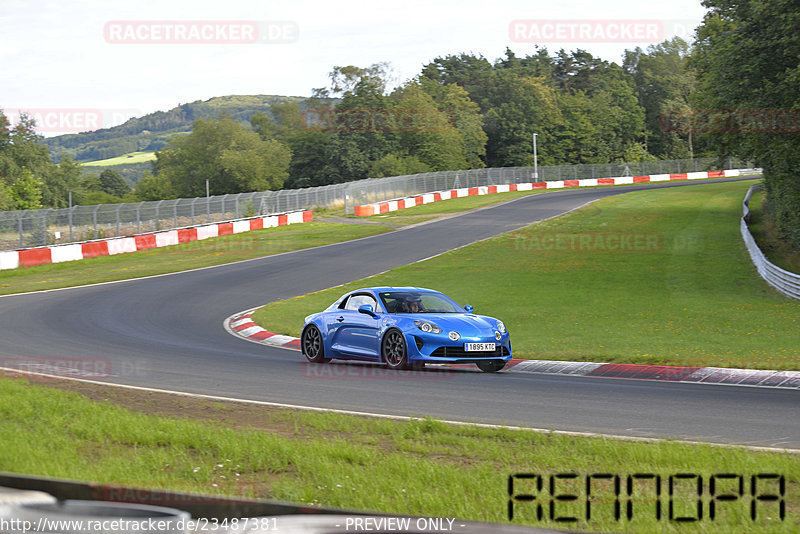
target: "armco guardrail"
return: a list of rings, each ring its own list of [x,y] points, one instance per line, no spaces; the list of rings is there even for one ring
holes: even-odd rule
[[[751,258],[760,276],[771,286],[786,296],[791,298],[800,300],[800,275],[785,270],[775,265],[768,260],[756,243],[748,227],[750,216],[749,202],[754,192],[762,188],[764,184],[757,184],[750,187],[743,201],[743,215],[741,219],[740,226],[742,236]]]
[[[79,206],[69,208],[26,210],[0,212],[0,250],[22,249],[133,235],[237,219],[324,207],[344,209],[345,213],[352,214],[355,206],[442,190],[499,185],[531,181],[535,175],[532,166],[433,172],[383,178],[374,178],[330,185],[290,190],[256,192],[184,199],[176,199],[148,202]],[[601,164],[538,166],[538,178],[532,181],[550,181],[671,173],[681,173],[747,167],[746,163],[729,157],[723,162],[713,158]]]

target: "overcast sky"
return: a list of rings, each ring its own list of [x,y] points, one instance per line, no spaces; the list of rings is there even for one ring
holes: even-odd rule
[[[0,0],[0,106],[6,110],[25,109],[45,110],[102,109],[117,122],[128,117],[171,108],[179,104],[229,94],[265,94],[309,96],[313,88],[326,86],[330,69],[336,65],[366,66],[383,60],[391,64],[400,83],[418,74],[422,66],[437,56],[466,52],[482,54],[491,61],[502,55],[507,46],[520,56],[533,51],[533,43],[519,40],[537,41],[550,50],[583,48],[605,59],[621,63],[623,50],[655,43],[676,33],[686,34],[699,24],[705,11],[698,0],[649,1],[633,0],[579,1],[575,0],[421,1],[387,2],[348,0],[333,2],[250,0],[76,0]],[[206,41],[247,40],[255,28],[256,38],[280,42],[210,42],[186,44],[191,37]],[[216,34],[192,21],[217,22]],[[513,21],[535,21],[522,24],[515,39]],[[655,23],[661,29],[654,34],[649,31]],[[165,26],[159,21],[180,21]]]

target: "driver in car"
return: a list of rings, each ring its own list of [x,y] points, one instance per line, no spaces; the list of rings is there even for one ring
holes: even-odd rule
[[[403,303],[403,312],[408,313],[416,313],[420,312],[421,308],[421,302],[419,298],[412,296],[407,298]]]

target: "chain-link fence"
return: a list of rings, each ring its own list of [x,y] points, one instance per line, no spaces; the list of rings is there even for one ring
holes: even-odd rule
[[[533,167],[514,167],[434,172],[384,178],[361,180],[348,183],[345,200],[345,209],[347,214],[352,214],[356,206],[435,191],[472,187],[517,183],[616,177],[731,169],[749,166],[740,160],[733,158],[726,158],[721,162],[716,158],[702,158],[698,159],[670,160],[609,164],[596,164],[539,166],[536,174]]]
[[[70,208],[29,210],[0,212],[0,250],[35,247],[136,234],[241,218],[319,207],[340,208],[347,214],[352,214],[355,206],[417,194],[448,189],[537,181],[610,177],[726,169],[743,166],[742,162],[728,157],[722,168],[718,159],[701,159],[609,164],[546,166],[538,167],[538,178],[533,177],[533,167],[518,167],[434,172],[403,176],[361,180],[346,183],[292,190],[269,191],[149,202],[80,206]]]

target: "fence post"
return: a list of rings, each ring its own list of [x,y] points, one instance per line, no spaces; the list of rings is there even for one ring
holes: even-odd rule
[[[141,224],[141,215],[140,210],[142,203],[141,203],[137,205],[136,210],[136,212],[137,234],[141,233],[141,228],[140,230]]]
[[[69,209],[68,213],[69,231],[69,241],[73,243],[73,210],[74,206],[70,206]]]
[[[18,221],[19,235],[19,247],[20,249],[24,247],[23,228],[23,220],[22,215],[24,211],[19,215]]]
[[[98,239],[97,218],[97,212],[100,206],[102,205],[97,205],[93,211],[93,217],[94,235],[94,239]]]
[[[180,199],[176,199],[173,205],[174,215],[174,224],[175,228],[178,228],[178,223],[177,206]]]
[[[156,211],[155,215],[156,225],[155,230],[157,231],[161,229],[160,226],[160,205],[165,201],[162,199],[157,202],[155,207]]]
[[[47,233],[46,226],[46,214],[43,214],[42,219],[42,246],[46,246]]]
[[[120,235],[120,210],[122,206],[122,204],[118,204],[116,212],[116,236],[119,237]]]
[[[206,208],[207,214],[207,223],[210,223],[210,196],[207,196],[206,199],[206,204],[207,204]]]

